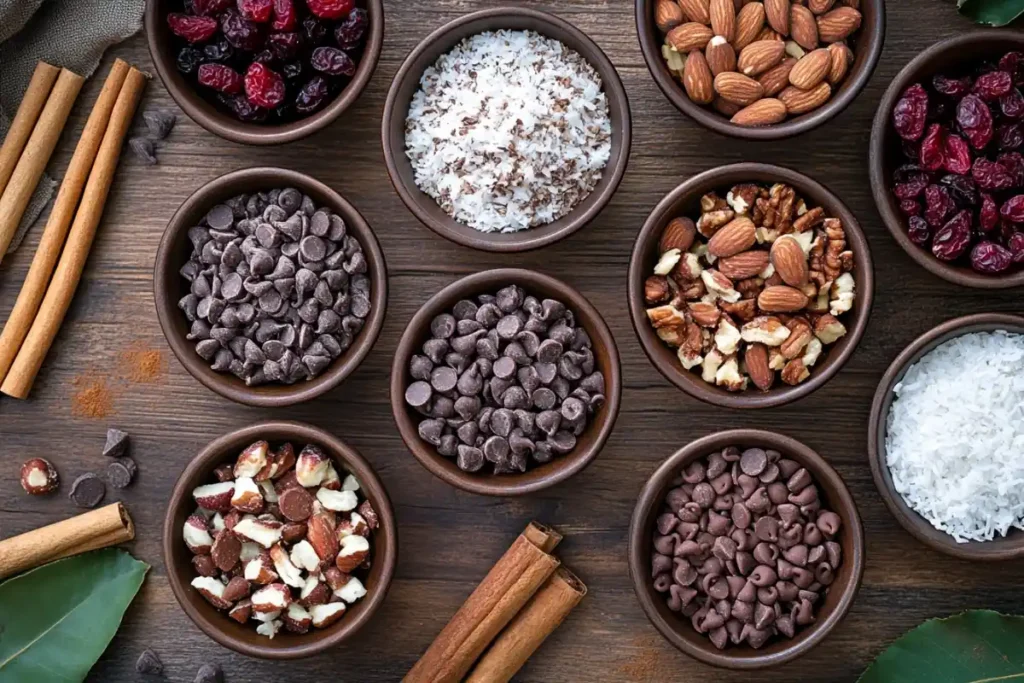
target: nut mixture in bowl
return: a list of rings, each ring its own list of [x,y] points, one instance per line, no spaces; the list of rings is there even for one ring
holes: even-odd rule
[[[677,357],[684,369],[698,371],[705,382],[739,393],[751,385],[766,393],[778,380],[795,387],[808,379],[826,347],[846,335],[845,314],[853,308],[857,283],[854,275],[855,255],[847,246],[842,219],[828,216],[821,206],[809,206],[789,184],[743,183],[730,188],[724,198],[714,191],[700,197],[701,212],[696,221],[683,215],[672,219],[664,228],[658,244],[659,259],[643,285],[647,318],[661,340],[677,350]]]

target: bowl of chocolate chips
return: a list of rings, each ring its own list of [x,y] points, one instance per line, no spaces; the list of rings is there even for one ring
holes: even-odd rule
[[[337,386],[358,366],[372,348],[383,324],[387,295],[386,265],[376,237],[360,213],[334,190],[304,174],[277,168],[252,168],[232,172],[207,183],[187,199],[170,220],[157,253],[154,272],[154,299],[161,327],[174,354],[191,375],[217,394],[246,405],[266,407],[287,406],[310,400]]]
[[[538,272],[521,269],[495,269],[467,276],[442,289],[425,303],[407,325],[393,360],[390,390],[392,409],[401,436],[412,453],[428,470],[451,485],[477,494],[502,496],[527,494],[562,482],[587,466],[598,454],[613,429],[622,392],[619,359],[613,336],[597,310],[578,291],[561,281]]]
[[[763,430],[741,429],[716,433],[696,440],[670,456],[648,480],[635,507],[629,531],[629,567],[635,593],[650,621],[675,648],[710,665],[747,671],[781,664],[800,656],[824,640],[852,606],[864,568],[864,535],[856,505],[839,475],[818,453],[792,438]]]

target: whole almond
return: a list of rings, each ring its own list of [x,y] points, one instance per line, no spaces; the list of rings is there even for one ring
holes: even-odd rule
[[[830,10],[834,4],[834,0],[808,0],[807,5],[811,12],[818,15],[823,14]]]
[[[675,0],[656,0],[654,12],[655,20],[657,26],[662,33],[666,33],[683,23],[683,15],[682,10]]]
[[[759,343],[751,343],[746,346],[743,359],[746,371],[753,383],[762,391],[768,391],[774,382],[775,374],[769,366],[769,354],[766,346]]]
[[[713,36],[711,29],[703,24],[694,22],[689,22],[680,25],[671,30],[666,36],[666,40],[672,48],[681,53],[689,53],[695,50],[703,50]]]
[[[737,63],[738,72],[753,77],[757,76],[772,68],[782,60],[785,53],[785,44],[780,41],[756,41],[747,46],[740,52]]]
[[[784,89],[789,86],[789,74],[797,62],[797,60],[792,58],[787,58],[760,76],[758,79],[763,88],[763,97],[774,97]]]
[[[802,90],[793,86],[788,87],[778,94],[778,98],[785,106],[789,114],[797,115],[813,111],[828,101],[831,95],[831,86],[826,82],[822,82],[810,90]]]
[[[829,73],[831,66],[831,56],[828,50],[824,48],[820,48],[808,53],[801,59],[797,63],[791,71],[789,77],[790,82],[793,86],[805,90],[810,90],[823,81]]]
[[[721,73],[726,72],[735,71],[737,60],[736,52],[733,47],[724,37],[719,35],[712,38],[709,42],[705,50],[705,57],[713,75],[716,76]]]
[[[756,241],[756,229],[753,222],[745,216],[738,216],[721,228],[711,237],[707,245],[708,253],[719,258],[723,258],[735,255],[748,250]]]
[[[787,235],[777,238],[771,247],[770,259],[775,271],[787,285],[798,288],[802,287],[807,281],[809,276],[807,259],[798,241],[792,236]]]
[[[758,307],[765,313],[780,313],[800,311],[808,304],[808,298],[801,290],[785,285],[778,285],[765,288],[757,297]]]
[[[836,85],[844,80],[854,60],[854,56],[851,50],[845,43],[837,42],[828,46],[828,50],[831,58],[830,70],[827,79],[831,85]]]
[[[843,6],[834,9],[817,18],[819,40],[825,43],[831,43],[846,39],[861,26],[862,14],[857,10],[850,7]]]
[[[687,217],[678,217],[671,220],[665,228],[659,241],[659,249],[662,254],[672,249],[678,249],[682,252],[688,251],[692,245],[696,234],[696,228],[693,220]]]
[[[786,106],[779,99],[769,98],[763,98],[739,111],[732,117],[731,122],[738,125],[753,127],[772,125],[783,121],[787,114]]]
[[[764,0],[767,24],[775,31],[784,36],[789,35],[790,29],[790,8],[791,4],[790,0]]]
[[[754,42],[763,40],[766,41],[784,41],[784,38],[777,32],[769,26],[764,26]]]
[[[813,50],[817,48],[818,44],[818,35],[817,24],[814,16],[808,8],[802,5],[793,4],[791,8],[790,23],[791,30],[790,33],[792,39],[799,45],[807,50]]]
[[[736,11],[733,0],[710,0],[709,10],[711,27],[715,34],[721,36],[725,37],[727,41],[731,41],[735,38],[736,18]]]
[[[762,85],[757,80],[736,72],[724,72],[717,75],[714,80],[714,90],[724,99],[742,106],[746,106],[760,99],[763,95],[764,90]]]
[[[688,55],[684,69],[683,84],[687,94],[692,101],[701,104],[710,104],[714,98],[713,81],[713,76],[703,53],[698,50],[694,50]]]
[[[688,21],[695,22],[706,25],[710,24],[709,0],[677,0]]]
[[[762,2],[750,2],[742,7],[737,14],[735,36],[733,43],[734,48],[738,51],[753,42],[764,26],[765,16],[765,10]]]
[[[716,97],[711,106],[717,111],[728,118],[731,118],[743,108],[740,105],[730,102],[720,97]]]
[[[759,249],[745,251],[729,257],[719,259],[716,264],[722,274],[734,281],[747,279],[757,276],[769,265],[769,253]]]

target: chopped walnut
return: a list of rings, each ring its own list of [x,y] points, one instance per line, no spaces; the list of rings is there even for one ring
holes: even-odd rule
[[[728,193],[726,197],[726,201],[730,208],[734,210],[737,215],[746,215],[755,205],[760,189],[757,185],[750,183],[738,185],[732,188]]]
[[[716,350],[712,350],[705,355],[702,366],[702,378],[705,382],[713,384],[716,380],[716,373],[721,366],[724,360],[723,355]]]
[[[738,360],[734,355],[726,359],[718,369],[715,376],[715,383],[725,388],[730,391],[742,391],[747,387],[748,379],[740,374]]]
[[[696,228],[701,235],[707,238],[712,237],[718,229],[728,223],[735,218],[735,212],[728,208],[709,212],[702,214],[696,223]]]
[[[805,367],[808,368],[812,367],[818,360],[823,350],[823,344],[818,338],[812,338],[805,350],[802,360]]]
[[[824,219],[826,213],[822,207],[816,207],[807,211],[805,206],[805,212],[796,219],[793,223],[793,230],[797,233],[803,233],[817,227]]]
[[[814,336],[810,323],[802,318],[795,318],[786,323],[791,332],[790,336],[780,345],[780,350],[786,359],[790,360],[802,355],[804,349]]]
[[[781,375],[782,381],[786,383],[794,386],[806,380],[810,375],[809,371],[804,364],[802,359],[795,359],[789,361],[782,370]]]
[[[681,346],[677,352],[677,356],[684,369],[689,370],[703,362],[703,358],[699,353],[693,352]]]
[[[726,201],[721,198],[716,192],[711,192],[702,196],[700,202],[702,213],[707,213],[715,211],[727,209],[728,205]]]
[[[684,324],[686,320],[684,313],[670,304],[647,309],[646,312],[650,322],[654,328],[678,327]]]
[[[761,292],[765,284],[763,278],[748,278],[750,279],[741,280],[735,283],[734,287],[741,295],[745,299],[756,299],[757,295]]]
[[[701,274],[702,280],[710,293],[723,300],[730,303],[738,301],[741,297],[740,293],[733,288],[732,282],[718,271],[714,269],[706,269]]]
[[[853,277],[850,273],[842,273],[833,283],[831,289],[831,297],[829,311],[833,316],[837,316],[850,310],[853,305],[855,294],[855,281]]]
[[[694,321],[702,327],[715,327],[718,323],[721,316],[721,312],[713,303],[700,301],[688,304],[690,314]]]
[[[659,338],[665,343],[674,348],[680,346],[684,340],[681,327],[663,327],[655,330]]]
[[[725,355],[731,355],[737,352],[739,344],[742,339],[739,329],[727,318],[723,317],[719,324],[715,334],[715,348]]]
[[[681,253],[679,249],[670,249],[660,256],[659,260],[654,268],[654,274],[664,276],[668,275],[679,262],[681,258]]]
[[[782,370],[788,360],[783,355],[781,351],[778,347],[768,348],[769,356],[769,368],[772,370]]]
[[[835,218],[828,218],[823,221],[824,231],[828,241],[823,262],[825,275],[831,280],[835,280],[842,272],[842,263],[840,257],[846,246],[845,233],[840,220]]]
[[[789,185],[778,183],[771,187],[769,194],[770,211],[766,215],[762,227],[774,229],[781,234],[786,234],[792,230],[795,203],[796,199],[795,190]]]
[[[749,343],[761,343],[771,347],[779,346],[790,336],[791,332],[777,317],[769,316],[761,316],[744,325],[741,329],[741,339]]]
[[[743,299],[734,303],[724,302],[720,302],[720,309],[737,319],[743,322],[748,322],[756,316],[756,299]]]
[[[703,269],[700,263],[700,259],[698,255],[692,252],[688,252],[682,256],[672,273],[672,277],[677,281],[692,281],[698,279]]]
[[[814,326],[814,334],[823,344],[827,345],[833,343],[845,335],[847,331],[845,326],[835,317],[831,314],[825,314],[818,318]]]

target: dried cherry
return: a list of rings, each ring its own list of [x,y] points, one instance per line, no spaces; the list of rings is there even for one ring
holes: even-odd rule
[[[172,13],[167,16],[167,22],[170,29],[174,34],[191,43],[203,42],[209,39],[216,33],[218,25],[215,18],[203,16],[194,16],[181,13]]]
[[[1002,165],[981,157],[976,158],[972,167],[972,176],[980,189],[992,191],[1004,191],[1014,186],[1014,176]]]
[[[216,42],[210,43],[203,47],[203,55],[206,60],[210,62],[223,62],[230,61],[234,55],[234,50],[230,44],[225,40],[221,40]]]
[[[216,16],[225,10],[233,4],[233,0],[192,0],[192,11],[196,14],[208,16]]]
[[[954,134],[951,134],[945,137],[944,152],[944,160],[943,164],[946,170],[952,173],[960,175],[969,173],[971,169],[971,155],[969,146],[961,137]]]
[[[321,76],[315,76],[302,87],[296,98],[295,105],[296,110],[302,113],[312,113],[321,107],[329,96],[329,87],[325,78]]]
[[[988,274],[993,274],[1002,272],[1009,268],[1013,260],[1013,255],[1011,251],[1000,245],[990,241],[982,241],[975,245],[971,252],[970,257],[971,266],[975,271]]]
[[[352,59],[343,51],[337,48],[329,47],[318,47],[313,52],[310,61],[311,66],[318,71],[335,76],[351,76],[355,73],[356,67]]]
[[[1009,72],[998,70],[984,74],[977,79],[974,84],[974,91],[982,98],[989,101],[996,100],[1010,92],[1010,90],[1013,86],[1013,79]]]
[[[977,205],[978,201],[978,194],[977,185],[969,176],[952,174],[948,174],[939,179],[939,184],[947,188],[952,198],[959,208],[968,208]]]
[[[338,47],[344,50],[352,50],[358,48],[366,32],[369,22],[366,10],[359,8],[355,8],[349,14],[347,18],[336,27],[334,33],[335,41]]]
[[[925,190],[924,211],[924,216],[930,226],[939,227],[956,208],[949,192],[945,187],[933,184],[928,186]]]
[[[956,78],[950,78],[940,74],[934,77],[932,81],[932,86],[939,94],[957,99],[961,98],[970,92],[972,83],[970,77]]]
[[[1024,194],[1019,194],[1011,197],[1004,202],[1000,208],[999,212],[1003,219],[1016,223],[1024,223]]]
[[[1017,187],[1024,188],[1024,157],[1018,152],[1007,152],[1001,154],[996,158],[996,162],[1005,168],[1010,174],[1013,179],[1013,184]]]
[[[916,199],[905,199],[900,201],[899,205],[901,212],[908,216],[919,216],[922,210],[920,202]]]
[[[1003,115],[1012,119],[1018,119],[1024,117],[1024,97],[1018,88],[1013,88],[1005,95],[999,99],[1000,109]]]
[[[1016,149],[1024,145],[1024,127],[1019,123],[1010,123],[1000,126],[996,131],[996,141],[999,148],[1004,150],[1011,149]]]
[[[297,15],[293,0],[273,0],[274,19],[270,27],[275,31],[291,31],[295,29],[297,25]]]
[[[993,196],[987,193],[982,193],[982,201],[979,213],[978,223],[979,229],[983,232],[990,232],[999,224],[999,208]]]
[[[921,84],[913,84],[905,90],[902,96],[895,106],[893,113],[894,124],[897,132],[903,140],[919,140],[924,131],[928,112],[928,97],[927,93]]]
[[[178,54],[176,60],[176,65],[179,71],[184,74],[193,74],[202,62],[203,58],[203,53],[194,47],[186,46],[181,49]]]
[[[295,32],[279,32],[270,34],[267,38],[266,44],[275,57],[283,61],[290,59],[296,54],[301,46],[301,38],[299,33]]]
[[[240,50],[255,51],[263,45],[264,37],[262,28],[259,24],[249,21],[232,7],[224,12],[220,20],[220,26],[226,40],[234,47]]]
[[[302,61],[298,60],[284,64],[281,68],[281,72],[286,81],[291,81],[301,76],[304,70]]]
[[[302,21],[303,30],[309,43],[314,46],[318,46],[324,43],[327,39],[328,31],[326,27],[314,16],[308,16]]]
[[[1016,84],[1024,83],[1024,53],[1017,51],[1013,51],[1005,54],[1000,60],[998,65],[1000,70],[1005,71],[1011,74]]]
[[[321,18],[330,19],[339,19],[347,16],[355,6],[354,0],[306,0],[306,3],[312,13]]]
[[[932,244],[932,253],[941,260],[949,262],[957,259],[965,252],[970,243],[971,237],[971,218],[969,210],[962,210],[952,218],[935,234]]]
[[[920,246],[926,247],[931,237],[931,231],[926,221],[919,216],[914,215],[909,218],[908,227],[908,236],[913,243]]]
[[[198,80],[199,84],[224,93],[233,94],[241,92],[243,80],[240,74],[226,65],[214,63],[201,64],[198,70]]]
[[[918,197],[930,183],[929,175],[922,172],[918,172],[906,178],[903,182],[896,183],[893,190],[896,197],[901,200],[912,199]]]
[[[238,119],[247,122],[259,122],[265,120],[268,111],[250,103],[245,96],[240,94],[235,96],[221,95],[219,97],[221,103],[233,112]]]
[[[924,170],[931,171],[936,171],[943,167],[945,162],[944,147],[944,142],[945,132],[943,128],[940,124],[936,123],[930,126],[927,133],[921,143],[919,160],[921,166]]]
[[[1024,263],[1024,233],[1021,232],[1017,232],[1010,237],[1007,242],[1008,249],[1011,251],[1014,263]]]
[[[237,4],[239,11],[246,19],[259,23],[266,23],[270,21],[274,10],[274,4],[273,0],[238,0]]]
[[[246,71],[244,82],[246,96],[254,105],[267,109],[272,109],[276,107],[283,101],[285,93],[285,85],[282,77],[263,63],[253,62]]]
[[[974,93],[964,97],[957,106],[956,119],[961,130],[975,149],[981,150],[990,142],[993,136],[993,121],[991,111],[986,103]]]

